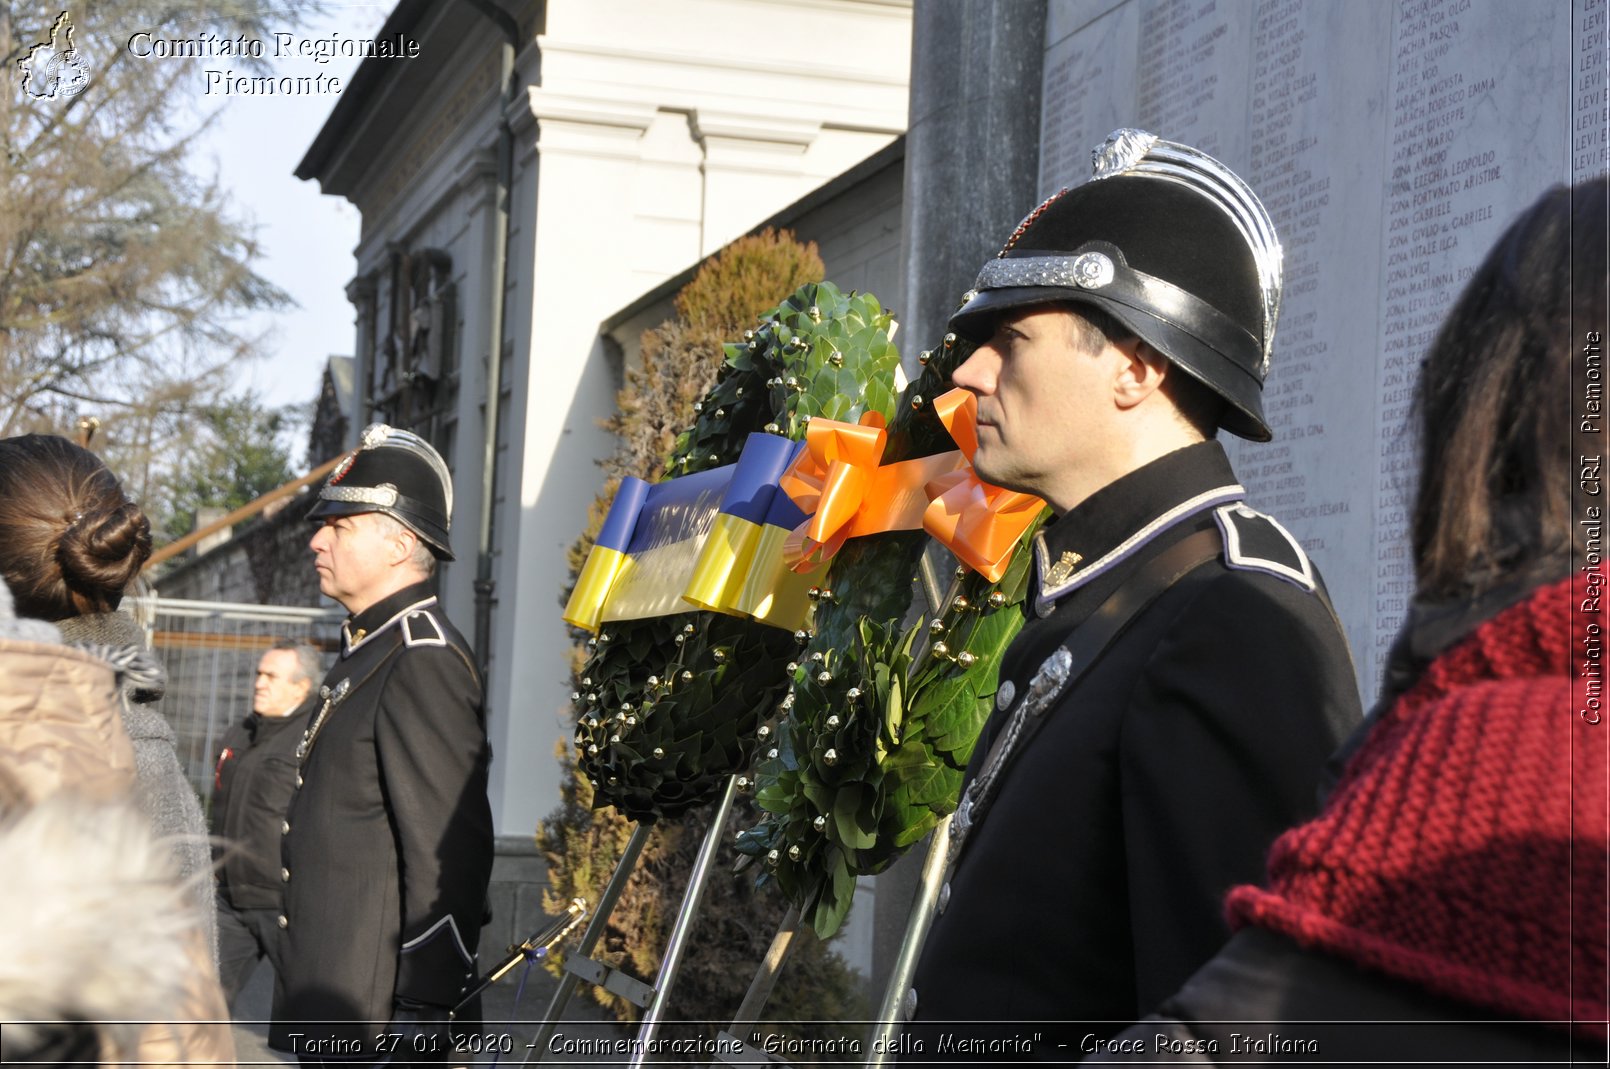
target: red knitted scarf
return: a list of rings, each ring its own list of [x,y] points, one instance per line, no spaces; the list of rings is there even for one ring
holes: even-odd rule
[[[1487,622],[1437,660],[1371,731],[1318,818],[1281,835],[1270,851],[1268,890],[1246,885],[1232,890],[1225,908],[1232,928],[1250,924],[1278,932],[1301,944],[1507,1017],[1573,1022],[1580,1035],[1606,1038],[1607,766],[1610,716],[1593,725],[1582,715],[1590,697],[1603,701],[1604,658],[1583,637],[1605,638],[1603,611],[1584,612],[1580,579],[1548,586]]]

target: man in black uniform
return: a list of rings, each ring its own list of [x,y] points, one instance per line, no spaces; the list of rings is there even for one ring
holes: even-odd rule
[[[444,618],[428,585],[437,558],[452,560],[447,536],[452,498],[450,474],[436,451],[416,435],[377,424],[364,430],[361,447],[331,474],[308,518],[323,522],[311,542],[322,591],[348,609],[339,660],[325,678],[319,706],[299,747],[300,775],[282,831],[285,891],[283,968],[276,988],[270,1045],[310,1061],[439,1062],[451,1052],[446,1018],[473,978],[493,854],[482,681],[464,638]]]
[[[262,654],[255,677],[253,711],[226,733],[216,767],[212,811],[215,864],[218,874],[219,975],[225,997],[231,1008],[258,962],[266,956],[278,974],[280,967],[278,917],[282,910],[280,827],[293,791],[297,768],[295,751],[316,705],[315,685],[323,673],[320,653],[310,643],[278,644]]]
[[[1093,179],[1050,198],[1021,223],[952,318],[951,329],[982,343],[953,377],[978,397],[977,471],[983,480],[1044,497],[1058,518],[1037,537],[1027,623],[1003,659],[996,705],[968,768],[937,913],[903,1009],[928,1058],[940,1053],[940,1035],[966,1036],[972,1020],[975,1038],[1043,1034],[1027,1057],[1075,1060],[1171,993],[1228,938],[1220,902],[1232,884],[1258,880],[1273,835],[1312,813],[1322,763],[1361,715],[1349,650],[1314,566],[1284,527],[1249,507],[1216,435],[1218,427],[1257,442],[1272,437],[1260,407],[1280,295],[1280,248],[1264,207],[1238,177],[1202,152],[1123,129],[1096,150]],[[999,1061],[1025,1057],[1010,1045],[993,1051]],[[1064,1028],[1024,1026],[1055,1021],[1090,1022]]]

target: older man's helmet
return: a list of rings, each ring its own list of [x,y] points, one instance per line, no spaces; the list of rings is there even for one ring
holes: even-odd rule
[[[415,433],[376,423],[364,429],[359,448],[347,456],[328,478],[307,518],[311,520],[370,512],[384,513],[404,524],[424,541],[439,560],[454,560],[449,541],[452,494],[452,478],[440,454]]]
[[[982,340],[1003,311],[1046,303],[1069,302],[1099,307],[1228,402],[1219,422],[1225,429],[1242,437],[1265,442],[1271,437],[1261,405],[1280,300],[1282,255],[1273,224],[1260,201],[1240,178],[1211,156],[1141,131],[1117,130],[1093,152],[1093,176],[1087,183],[1055,193],[1026,217],[996,257],[986,263],[950,323],[951,331]]]

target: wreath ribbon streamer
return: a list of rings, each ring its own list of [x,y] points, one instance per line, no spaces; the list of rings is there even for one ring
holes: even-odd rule
[[[805,517],[778,488],[778,479],[800,448],[798,444],[778,435],[750,434],[738,463],[652,484],[633,477],[624,478],[564,610],[563,618],[572,625],[596,634],[604,622],[668,615],[697,608],[745,616],[792,631],[805,625],[810,605],[806,593],[817,573],[797,574],[782,565],[781,544]]]
[[[774,434],[752,433],[747,439],[719,512],[682,597],[700,608],[741,616],[792,630],[806,625],[810,604],[806,593],[818,574],[798,574],[783,566],[781,548],[790,530],[804,520],[804,515],[779,488],[779,480],[800,452],[801,444]]]
[[[611,589],[630,564],[628,548],[638,519],[651,486],[646,481],[629,476],[623,478],[606,518],[578,576],[562,615],[568,624],[596,634],[599,630]]]
[[[667,615],[693,607],[748,617],[791,630],[805,626],[810,609],[806,592],[849,538],[891,531],[925,529],[967,566],[998,582],[1018,541],[1045,506],[1039,498],[982,482],[970,466],[977,447],[976,397],[959,387],[934,400],[934,408],[959,450],[883,466],[880,462],[888,440],[879,414],[869,412],[856,424],[820,419],[812,421],[802,444],[771,434],[750,434],[738,463],[654,484],[630,477],[624,479],[564,611],[565,621],[596,634],[604,621]]]
[[[935,399],[933,407],[967,461],[966,466],[946,473],[930,481],[924,489],[932,500],[922,515],[922,527],[966,565],[995,583],[1003,576],[1019,539],[1045,508],[1043,500],[1028,494],[998,487],[980,480],[970,464],[977,449],[977,399],[971,392],[958,387]]]

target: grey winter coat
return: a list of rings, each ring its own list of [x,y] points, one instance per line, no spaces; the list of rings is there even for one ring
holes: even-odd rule
[[[138,793],[159,837],[172,842],[182,878],[194,891],[198,907],[207,920],[208,940],[216,961],[217,945],[215,892],[208,835],[199,799],[183,773],[177,757],[175,732],[159,710],[166,683],[142,686],[126,681],[123,688],[122,720],[134,747]],[[145,648],[145,636],[131,615],[120,612],[78,616],[57,622],[63,642]]]

